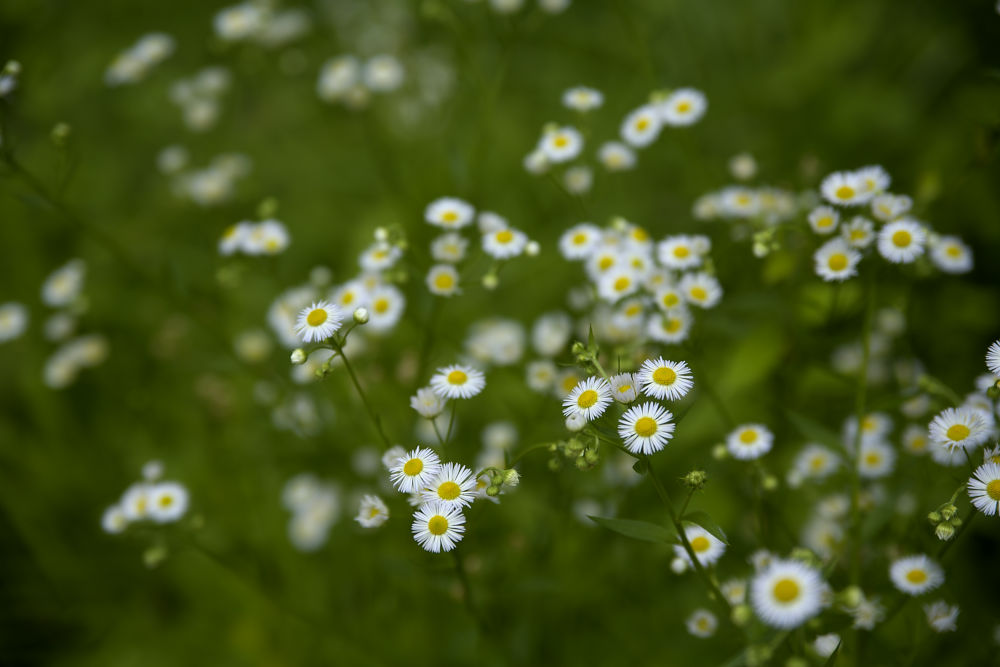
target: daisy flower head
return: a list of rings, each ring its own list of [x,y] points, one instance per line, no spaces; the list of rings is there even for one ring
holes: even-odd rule
[[[839,459],[836,454],[824,446],[816,444],[808,444],[799,454],[795,462],[795,468],[805,478],[823,479],[833,473],[839,465]]]
[[[904,429],[902,435],[902,441],[903,449],[913,455],[925,455],[928,451],[928,432],[926,428],[911,424]]]
[[[604,98],[603,94],[599,91],[585,86],[578,86],[564,91],[562,98],[562,102],[564,106],[575,111],[584,112],[598,108],[603,104]]]
[[[627,404],[632,402],[637,398],[639,390],[638,382],[636,376],[630,373],[623,373],[610,377],[611,395],[616,402]]]
[[[822,658],[829,658],[841,643],[841,639],[839,635],[835,633],[827,633],[816,637],[812,643],[813,650]]]
[[[244,252],[253,255],[277,255],[286,249],[290,243],[290,235],[284,224],[277,220],[265,220],[254,225],[243,245]]]
[[[870,220],[862,216],[854,216],[849,222],[841,226],[841,236],[850,246],[860,249],[866,248],[876,239],[874,223]]]
[[[485,253],[496,259],[508,259],[520,255],[524,250],[528,242],[527,236],[522,232],[513,228],[504,228],[499,230],[486,233],[482,237],[482,246]]]
[[[542,137],[539,147],[551,163],[561,163],[569,161],[577,157],[583,148],[583,138],[579,131],[570,126],[562,126],[547,130]]]
[[[745,424],[736,428],[727,436],[726,443],[728,451],[735,459],[744,460],[751,460],[759,458],[769,452],[773,445],[774,436],[772,432],[764,426],[759,424]]]
[[[924,253],[924,245],[926,241],[926,234],[922,226],[909,219],[901,219],[886,224],[879,232],[877,245],[879,253],[886,259],[894,263],[911,263]]]
[[[930,246],[930,252],[929,256],[933,264],[941,271],[951,274],[960,274],[970,272],[973,267],[973,260],[971,248],[956,236],[940,236],[933,240]]]
[[[988,369],[995,377],[1000,376],[1000,339],[992,343],[989,347],[986,354],[986,364]]]
[[[457,271],[453,265],[449,264],[441,264],[430,267],[426,279],[426,283],[429,291],[436,296],[452,296],[460,292],[459,285],[459,276]]]
[[[839,222],[839,214],[836,209],[830,206],[820,206],[815,208],[809,213],[808,218],[809,225],[816,234],[825,235],[833,233],[836,229]]]
[[[363,77],[366,86],[373,92],[389,92],[397,89],[403,82],[405,73],[402,65],[394,55],[382,54],[370,58],[364,66]]]
[[[430,248],[432,257],[435,261],[442,262],[457,263],[465,258],[469,241],[456,232],[449,232],[439,236],[432,241]]]
[[[773,559],[769,565],[756,574],[751,583],[750,597],[753,609],[763,622],[775,628],[788,629],[798,627],[818,614],[823,606],[823,596],[825,585],[817,569],[795,560]]]
[[[703,308],[711,308],[718,304],[723,292],[718,280],[710,274],[705,272],[686,273],[682,278],[678,286],[688,303]]]
[[[49,306],[55,308],[69,305],[76,299],[82,290],[86,269],[84,261],[80,259],[73,259],[49,275],[44,282],[41,289],[42,302]]]
[[[686,537],[699,563],[706,567],[712,565],[720,559],[726,550],[726,545],[702,527],[694,524],[686,524],[684,528]],[[681,545],[674,545],[675,555],[683,560],[690,566],[692,563],[686,549]]]
[[[231,225],[225,229],[218,242],[218,251],[221,256],[229,256],[234,254],[239,251],[243,250],[251,232],[253,227],[252,223],[248,221],[242,221]]]
[[[920,595],[936,588],[944,582],[944,572],[938,564],[925,555],[920,554],[897,559],[890,566],[889,575],[895,587],[903,593],[913,596]]]
[[[596,249],[587,259],[584,266],[589,278],[595,283],[600,281],[601,277],[608,273],[613,269],[617,267],[621,269],[624,263],[622,249],[616,245],[608,244]]]
[[[656,305],[665,312],[679,308],[683,308],[685,304],[684,296],[679,287],[671,284],[666,284],[657,289],[655,293],[654,298]]]
[[[663,122],[669,126],[686,126],[696,123],[704,114],[707,108],[707,99],[702,92],[692,88],[680,88],[671,93],[666,100],[661,103],[660,108]]]
[[[345,312],[352,312],[357,308],[363,306],[367,306],[369,302],[369,294],[368,289],[362,280],[351,280],[337,287],[330,292],[329,297],[330,301],[341,308]]]
[[[823,197],[831,204],[842,206],[852,206],[864,204],[873,196],[865,191],[865,185],[855,172],[836,172],[827,176],[821,183],[820,190]]]
[[[952,450],[960,447],[967,450],[973,449],[984,443],[990,437],[990,431],[982,415],[978,410],[968,407],[946,409],[933,418],[929,426],[929,435],[931,440],[937,444]]]
[[[421,547],[430,552],[437,553],[454,549],[464,536],[465,524],[465,518],[459,505],[434,502],[422,506],[415,512],[412,527],[414,538]]]
[[[523,158],[522,164],[525,170],[529,173],[537,175],[546,173],[551,165],[544,151],[540,148],[535,148]]]
[[[664,266],[671,269],[684,270],[700,266],[703,256],[694,249],[694,241],[691,237],[684,235],[666,237],[657,244],[657,256],[660,263]]]
[[[602,241],[603,233],[601,229],[595,225],[585,222],[576,225],[565,231],[560,238],[558,245],[561,253],[567,260],[576,260],[588,258]]]
[[[402,316],[405,306],[405,297],[399,289],[392,285],[381,285],[373,289],[370,295],[370,307],[368,329],[377,332],[382,332],[393,328]]]
[[[385,242],[376,242],[363,251],[359,257],[359,263],[362,269],[367,272],[381,271],[392,267],[402,254],[402,250],[398,247]]]
[[[733,606],[744,604],[746,597],[748,585],[746,580],[741,578],[734,578],[721,583],[720,590],[723,595],[729,602]]]
[[[492,211],[481,211],[477,216],[477,228],[481,234],[487,234],[505,229],[510,226],[508,220],[504,217]]]
[[[102,516],[101,523],[102,528],[106,533],[113,534],[120,534],[128,527],[128,520],[122,509],[119,505],[114,505],[107,508]]]
[[[430,387],[424,387],[417,390],[415,395],[410,398],[410,404],[413,409],[424,418],[433,419],[442,413],[446,404],[446,400],[440,396]]]
[[[296,332],[306,343],[323,341],[329,339],[340,329],[343,318],[343,313],[339,307],[324,300],[313,303],[300,311],[296,325]]]
[[[425,503],[436,503],[446,506],[469,506],[473,501],[476,494],[476,481],[470,469],[457,463],[447,463],[442,466],[437,474],[422,492],[422,498]]]
[[[645,395],[661,400],[681,400],[693,387],[693,377],[690,369],[685,361],[673,362],[660,357],[656,359],[644,361],[637,374],[637,380]]]
[[[0,343],[15,339],[22,335],[27,328],[28,324],[28,311],[22,304],[14,302],[10,302],[0,305]]]
[[[936,632],[950,632],[957,630],[957,617],[960,611],[958,606],[948,605],[943,599],[923,607],[929,626]]]
[[[699,638],[707,638],[712,636],[715,632],[718,626],[718,622],[714,614],[707,610],[703,609],[696,609],[686,621],[686,626],[690,634]]]
[[[451,365],[439,368],[431,379],[430,384],[434,391],[440,396],[447,399],[470,398],[480,393],[485,386],[485,375],[480,371],[470,366],[464,365]]]
[[[399,457],[390,469],[390,479],[395,488],[404,493],[415,493],[420,492],[430,484],[436,477],[441,468],[439,456],[431,449],[419,447]]]
[[[355,519],[362,527],[371,528],[380,526],[388,520],[390,515],[389,510],[384,502],[379,496],[372,494],[365,494],[361,499],[358,513]]]
[[[593,183],[593,172],[590,167],[583,165],[578,165],[567,169],[563,175],[563,183],[565,188],[569,193],[577,195],[585,194],[590,191]]]
[[[167,523],[179,520],[187,510],[188,504],[188,492],[184,486],[175,482],[164,482],[153,485],[148,492],[148,515],[151,520],[158,523]]]
[[[1000,513],[1000,464],[993,462],[987,462],[976,469],[967,484],[968,492],[973,506],[978,510],[989,516],[994,516]]]
[[[872,196],[884,192],[889,186],[891,182],[891,178],[884,168],[879,165],[873,165],[858,169],[855,173],[855,176],[859,182],[863,193],[867,195]]]
[[[425,208],[425,221],[436,226],[448,229],[458,229],[466,226],[472,222],[475,212],[474,207],[461,199],[450,197],[444,197],[433,201]]]
[[[599,418],[605,411],[612,401],[612,386],[602,378],[592,376],[577,385],[563,400],[563,414],[568,417],[573,414],[581,414],[588,422]]]
[[[636,165],[636,157],[634,151],[626,145],[620,142],[613,141],[604,143],[599,149],[598,154],[598,158],[604,168],[611,172],[624,171],[631,169]]]
[[[653,402],[648,402],[638,406],[632,407],[623,414],[619,421],[618,432],[628,450],[634,454],[649,454],[662,450],[671,437],[675,428],[670,411]]]
[[[657,108],[651,105],[644,105],[629,113],[624,120],[620,130],[622,139],[629,145],[636,148],[641,148],[647,146],[657,139],[662,127],[662,117]]]
[[[875,218],[884,222],[888,222],[897,218],[908,212],[912,206],[912,199],[904,195],[894,195],[887,193],[875,196],[871,203],[871,208],[872,214]]]
[[[143,520],[149,518],[150,506],[150,485],[145,483],[136,483],[128,487],[123,494],[119,504],[126,519],[130,521]]]
[[[693,320],[692,316],[686,308],[673,308],[661,314],[653,314],[647,322],[646,333],[650,339],[667,344],[683,342],[688,337]]]
[[[830,282],[834,281],[841,282],[857,275],[857,266],[862,257],[860,253],[854,249],[844,240],[840,238],[833,238],[814,252],[815,273],[825,281]]]
[[[896,458],[895,450],[887,443],[881,440],[862,440],[857,463],[859,473],[862,478],[869,479],[875,479],[883,477],[892,472]]]
[[[624,267],[610,270],[603,274],[598,281],[597,288],[598,296],[603,300],[613,303],[636,292],[641,286],[641,282],[635,272],[630,268]]]

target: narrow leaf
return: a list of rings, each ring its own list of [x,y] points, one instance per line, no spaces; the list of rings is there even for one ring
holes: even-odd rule
[[[728,540],[722,528],[715,523],[707,513],[701,510],[698,510],[687,513],[682,520],[697,524],[706,530],[715,537],[724,543],[728,545]]]
[[[674,535],[672,531],[660,525],[644,521],[627,519],[607,518],[589,515],[589,517],[598,524],[620,534],[634,539],[656,543],[669,543],[673,541]]]

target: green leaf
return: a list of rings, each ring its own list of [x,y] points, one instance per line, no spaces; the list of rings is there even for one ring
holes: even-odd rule
[[[845,448],[841,438],[836,432],[804,415],[790,410],[786,411],[788,419],[793,423],[803,436],[810,440],[815,441],[832,448],[839,452],[846,454]]]
[[[595,338],[593,330],[593,326],[591,325],[588,330],[588,336],[587,349],[589,352],[596,353],[597,349]]]
[[[681,519],[698,525],[706,530],[715,537],[724,543],[728,545],[728,540],[723,530],[711,518],[707,513],[701,510],[697,510],[688,513]]]
[[[674,541],[674,532],[660,525],[644,521],[625,519],[607,518],[588,515],[596,523],[615,532],[634,539],[656,543],[670,543]]]

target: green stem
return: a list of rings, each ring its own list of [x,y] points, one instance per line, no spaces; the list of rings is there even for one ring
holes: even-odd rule
[[[454,424],[455,420],[455,415],[457,410],[455,406],[456,405],[452,405],[451,410],[447,432],[446,436],[445,443],[450,443],[451,438]]]
[[[344,352],[342,344],[338,342],[335,338],[331,338],[331,343],[341,358],[344,366],[354,386],[368,413],[371,420],[383,443],[386,450],[390,449],[393,445],[384,432],[382,427],[380,418],[375,412],[359,382],[354,370]]]

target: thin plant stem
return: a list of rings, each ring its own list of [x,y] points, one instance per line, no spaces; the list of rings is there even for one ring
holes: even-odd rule
[[[362,388],[354,371],[347,357],[344,352],[342,344],[338,342],[334,337],[330,342],[341,358],[344,366],[356,390],[358,395],[362,401],[374,426],[382,441],[386,450],[390,449],[393,445],[385,433],[382,427],[381,420],[370,403],[366,394]]]

